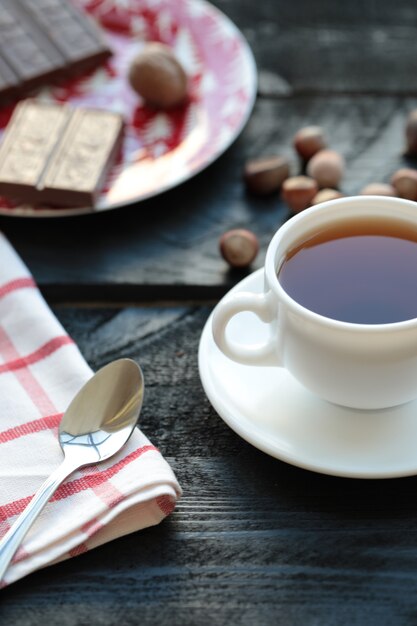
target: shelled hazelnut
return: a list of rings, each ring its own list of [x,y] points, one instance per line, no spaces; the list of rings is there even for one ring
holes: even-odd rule
[[[247,161],[244,168],[244,179],[248,190],[252,193],[258,195],[266,195],[278,191],[285,179],[289,177],[290,171],[289,162],[285,157],[279,156],[272,156],[268,157],[264,157]]]
[[[295,176],[285,180],[282,186],[282,196],[292,212],[297,213],[305,209],[310,206],[313,199],[316,195],[318,191],[318,186],[315,180],[306,176]]]
[[[319,187],[322,188],[338,188],[339,185],[344,173],[345,167],[345,163],[343,157],[337,152],[333,150],[321,150],[314,155],[309,162],[307,168],[307,174],[316,180]]]
[[[327,145],[323,129],[318,126],[308,126],[300,129],[294,136],[293,143],[295,149],[299,155],[304,161],[308,161],[312,157],[321,150],[327,147]]]
[[[224,233],[220,238],[219,243],[219,247],[221,254],[227,263],[232,267],[241,268],[249,266],[253,262],[257,255],[259,250],[259,242],[256,236],[252,231],[245,229],[234,229]]]
[[[169,47],[161,43],[153,42],[146,45],[140,53],[132,61],[128,73],[128,79],[133,89],[144,99],[147,104],[159,109],[169,109],[182,103],[187,97],[188,81],[186,72]]]
[[[406,144],[406,151],[408,155],[413,156],[417,156],[417,109],[410,112],[407,118],[405,130]]]
[[[313,199],[311,203],[312,205],[316,205],[326,201],[342,198],[343,194],[339,191],[334,189],[328,188],[324,188],[317,193]]]
[[[409,168],[403,168],[396,171],[393,175],[391,179],[391,183],[400,197],[414,201],[417,200],[417,171]]]
[[[398,195],[396,191],[392,185],[384,183],[380,183],[374,182],[376,183],[371,183],[367,185],[360,191],[360,195],[372,195],[387,196],[391,196],[395,197]]]

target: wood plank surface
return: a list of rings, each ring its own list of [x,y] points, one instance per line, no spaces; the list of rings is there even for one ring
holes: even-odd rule
[[[278,194],[265,198],[256,198],[247,194],[242,181],[242,167],[247,158],[270,154],[282,154],[291,158],[293,174],[301,170],[292,147],[292,138],[297,129],[306,124],[320,124],[325,128],[331,146],[343,154],[347,162],[346,175],[340,188],[348,195],[357,194],[365,184],[375,181],[387,181],[397,168],[407,163],[402,154],[404,146],[404,122],[407,112],[417,106],[415,98],[385,97],[315,96],[277,100],[266,98],[259,98],[250,121],[242,135],[222,157],[205,171],[179,187],[151,200],[130,207],[101,214],[73,218],[51,219],[0,219],[0,226],[29,267],[49,300],[68,300],[141,301],[153,299],[217,299],[242,277],[242,272],[230,271],[218,252],[218,239],[223,232],[231,228],[244,226],[253,230],[260,239],[261,251],[251,270],[262,266],[266,248],[274,232],[290,214]]]
[[[395,2],[353,0],[349,2],[298,0],[272,0],[261,2],[249,0],[216,0],[212,2],[234,21],[244,34],[253,50],[260,76],[259,90],[261,94],[279,97],[292,94],[319,93],[340,93],[417,94],[417,60],[415,52],[416,7],[410,0],[402,0]]]
[[[211,308],[182,306],[174,307],[133,307],[121,309],[58,308],[58,316],[95,369],[113,358],[125,356],[136,358],[143,368],[147,385],[140,427],[162,451],[177,473],[185,494],[171,517],[156,527],[127,536],[64,563],[37,572],[1,592],[0,623],[9,626],[33,626],[43,623],[53,626],[103,625],[231,625],[264,626],[269,624],[315,626],[401,626],[415,623],[417,612],[417,542],[417,478],[377,481],[344,479],[320,475],[287,465],[258,451],[233,433],[213,411],[200,385],[197,367],[198,340]]]

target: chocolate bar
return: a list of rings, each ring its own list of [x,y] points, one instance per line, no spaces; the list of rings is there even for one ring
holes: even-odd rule
[[[115,159],[122,139],[123,121],[119,114],[102,110],[85,108],[73,109],[67,105],[43,103],[27,99],[18,105],[6,130],[0,149],[0,194],[22,202],[60,206],[93,206],[108,171]]]
[[[38,86],[94,67],[110,56],[111,52],[98,29],[89,16],[83,14],[67,0],[0,0],[0,97],[21,95]]]

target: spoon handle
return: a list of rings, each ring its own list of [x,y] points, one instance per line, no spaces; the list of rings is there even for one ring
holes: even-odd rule
[[[0,582],[1,582],[9,564],[28,531],[38,515],[61,483],[77,468],[72,464],[64,460],[60,466],[48,477],[38,490],[28,505],[5,535],[0,542]]]

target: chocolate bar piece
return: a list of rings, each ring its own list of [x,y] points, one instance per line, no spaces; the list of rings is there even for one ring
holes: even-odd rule
[[[123,125],[122,117],[116,113],[95,109],[73,109],[65,105],[44,103],[27,100],[18,105],[7,128],[0,149],[0,194],[22,202],[60,206],[93,206],[97,195],[103,184],[105,176],[116,158],[122,137]]]
[[[83,14],[66,0],[0,0],[0,97],[7,95],[20,95],[35,87],[96,66],[111,54],[99,30],[89,17]]]
[[[15,197],[23,201],[35,201],[37,196],[37,185],[42,176],[49,158],[53,152],[62,135],[71,115],[69,107],[44,104],[40,105],[25,101],[17,106],[5,133],[0,149],[0,193],[10,197]]]
[[[93,205],[95,197],[102,185],[109,166],[115,159],[120,143],[123,124],[121,116],[116,114],[105,111],[84,109],[79,109],[74,112],[58,146],[39,183],[42,193],[43,202],[47,204],[75,206],[79,205],[88,206]]]

